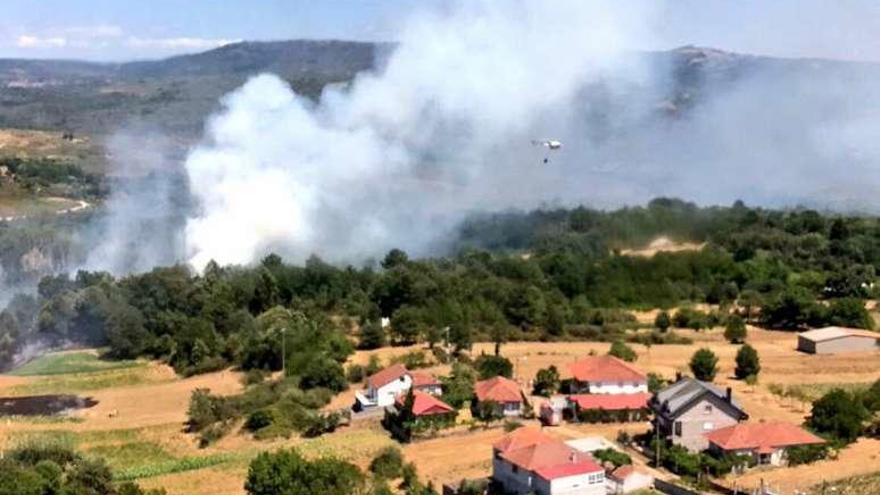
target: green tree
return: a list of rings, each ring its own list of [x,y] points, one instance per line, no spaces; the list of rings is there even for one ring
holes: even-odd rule
[[[370,320],[361,325],[361,331],[359,343],[359,348],[366,350],[377,349],[386,345],[386,339],[385,330],[377,320]]]
[[[391,330],[397,342],[403,344],[412,344],[418,341],[425,329],[424,316],[421,310],[415,307],[409,306],[404,306],[397,309],[393,314],[390,321]]]
[[[323,495],[350,495],[363,489],[365,484],[364,476],[357,467],[347,462],[331,458],[322,458],[312,461],[307,460],[294,450],[281,450],[274,453],[261,453],[250,463],[245,488],[249,495],[311,495],[319,493]]]
[[[381,450],[373,459],[370,464],[369,469],[373,474],[380,478],[387,479],[394,479],[401,476],[404,462],[402,454],[399,448],[393,446],[389,446]]]
[[[408,255],[404,251],[395,248],[389,251],[386,255],[381,264],[382,267],[387,270],[390,270],[396,267],[404,265],[409,261]]]
[[[855,298],[842,298],[831,301],[827,311],[827,321],[830,325],[869,329],[873,328],[874,324],[873,320],[865,307],[863,300]]]
[[[806,423],[808,427],[819,433],[828,435],[845,443],[850,443],[856,440],[863,430],[863,422],[868,419],[868,412],[860,402],[851,394],[841,389],[834,389],[813,402],[811,414]]]
[[[739,344],[743,343],[745,341],[747,334],[747,330],[745,322],[739,315],[733,314],[728,317],[724,332],[724,336],[730,343]]]
[[[560,376],[558,370],[554,365],[552,365],[547,368],[541,369],[537,372],[534,384],[534,394],[548,397],[558,391],[560,386]]]
[[[665,311],[661,311],[656,315],[654,322],[655,327],[662,332],[666,332],[670,328],[671,324],[671,320],[669,314]]]
[[[503,376],[509,378],[513,376],[513,365],[510,360],[502,356],[488,355],[480,355],[475,362],[475,367],[479,373],[479,377],[483,380],[497,376]]]
[[[738,304],[745,309],[745,320],[748,322],[752,321],[755,309],[761,307],[763,299],[760,293],[752,289],[746,289],[741,292],[738,299]]]
[[[702,348],[694,353],[690,362],[690,368],[696,379],[703,381],[713,381],[717,371],[718,358],[709,348]]]
[[[607,355],[613,356],[628,362],[635,362],[638,357],[635,351],[621,340],[616,340],[611,346]]]
[[[744,344],[737,352],[735,360],[736,364],[735,371],[735,376],[739,379],[743,380],[749,377],[757,377],[761,369],[759,356],[756,350],[748,344]]]
[[[443,400],[448,404],[458,409],[473,398],[473,389],[476,378],[476,373],[474,369],[466,364],[458,362],[454,362],[449,376],[441,378],[443,386]]]

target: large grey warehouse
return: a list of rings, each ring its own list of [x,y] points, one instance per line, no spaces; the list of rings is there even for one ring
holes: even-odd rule
[[[814,354],[832,354],[863,351],[880,350],[880,333],[865,330],[839,327],[827,327],[800,333],[798,337],[798,351]]]

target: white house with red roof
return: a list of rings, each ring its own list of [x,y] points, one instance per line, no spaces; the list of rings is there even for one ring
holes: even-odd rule
[[[654,477],[650,474],[640,469],[635,467],[631,464],[626,464],[610,470],[606,472],[606,482],[608,494],[625,494],[650,489],[654,483]]]
[[[411,388],[434,395],[442,394],[441,384],[434,376],[423,372],[411,372],[403,364],[395,364],[381,370],[367,378],[365,390],[356,392],[357,405],[362,409],[377,407],[385,407],[393,405],[397,397],[405,393]]]
[[[518,416],[522,414],[525,402],[523,394],[519,384],[512,380],[502,376],[498,376],[485,380],[476,382],[474,386],[475,400],[473,405],[474,411],[478,410],[480,403],[490,402],[496,404],[504,416]]]
[[[525,427],[513,431],[493,446],[493,479],[502,486],[506,493],[522,494],[533,493],[540,495],[604,495],[606,491],[604,470],[589,454],[581,452],[545,434],[538,428]]]
[[[607,356],[589,356],[571,364],[569,368],[573,379],[572,392],[578,394],[588,393],[593,394],[631,394],[648,392],[647,375],[629,363],[615,357]]]
[[[757,464],[782,465],[787,464],[786,453],[789,448],[799,446],[825,444],[824,440],[796,425],[782,422],[763,422],[761,423],[742,423],[715,430],[704,435],[709,443],[709,451],[721,454],[734,454],[751,456]]]

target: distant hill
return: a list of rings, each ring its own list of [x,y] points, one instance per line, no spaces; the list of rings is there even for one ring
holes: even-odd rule
[[[294,40],[270,42],[241,42],[200,53],[173,57],[161,60],[124,63],[101,63],[43,60],[0,60],[0,127],[35,129],[101,136],[126,128],[163,131],[179,140],[183,148],[199,137],[206,117],[218,108],[218,98],[242,84],[250,76],[263,72],[273,72],[289,81],[295,91],[315,99],[327,83],[351,81],[357,73],[377,67],[394,49],[394,44],[339,41]],[[710,48],[687,46],[669,51],[632,54],[643,58],[652,73],[652,85],[635,89],[640,92],[625,104],[652,105],[668,116],[676,117],[705,102],[725,98],[738,84],[760,78],[762,84],[786,96],[795,95],[787,89],[808,87],[816,115],[839,108],[845,85],[857,80],[864,88],[880,82],[880,65],[822,60],[786,59],[735,54]],[[588,102],[591,114],[602,117],[615,110],[609,104],[597,100]],[[618,131],[612,128],[607,134],[613,135]]]
[[[0,127],[72,131],[82,134],[106,134],[123,127],[159,129],[189,140],[198,136],[206,116],[216,108],[219,97],[242,84],[248,77],[263,72],[272,72],[288,80],[297,91],[315,98],[327,83],[351,80],[357,73],[375,67],[378,60],[392,49],[392,45],[356,42],[295,40],[274,42],[245,42],[232,44],[198,54],[178,56],[156,61],[142,61],[118,64],[47,60],[0,60]]]

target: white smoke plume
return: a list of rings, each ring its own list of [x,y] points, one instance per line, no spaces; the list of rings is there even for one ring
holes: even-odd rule
[[[638,65],[622,64],[620,54],[633,50],[650,35],[644,24],[651,13],[624,9],[612,1],[584,2],[577,0],[553,2],[552,1],[464,2],[445,12],[423,14],[407,23],[398,46],[381,72],[359,76],[348,88],[327,89],[317,104],[293,93],[285,82],[270,74],[257,77],[223,100],[224,110],[209,121],[205,142],[191,153],[185,165],[200,211],[187,221],[186,232],[188,259],[199,268],[212,259],[220,263],[248,263],[271,250],[300,261],[314,252],[333,261],[353,261],[377,255],[394,246],[422,254],[470,210],[483,207],[531,206],[566,195],[566,169],[573,165],[555,157],[550,167],[542,165],[543,150],[530,144],[532,139],[550,137],[566,138],[578,111],[571,106],[586,84],[611,77],[636,82],[644,76]]]

